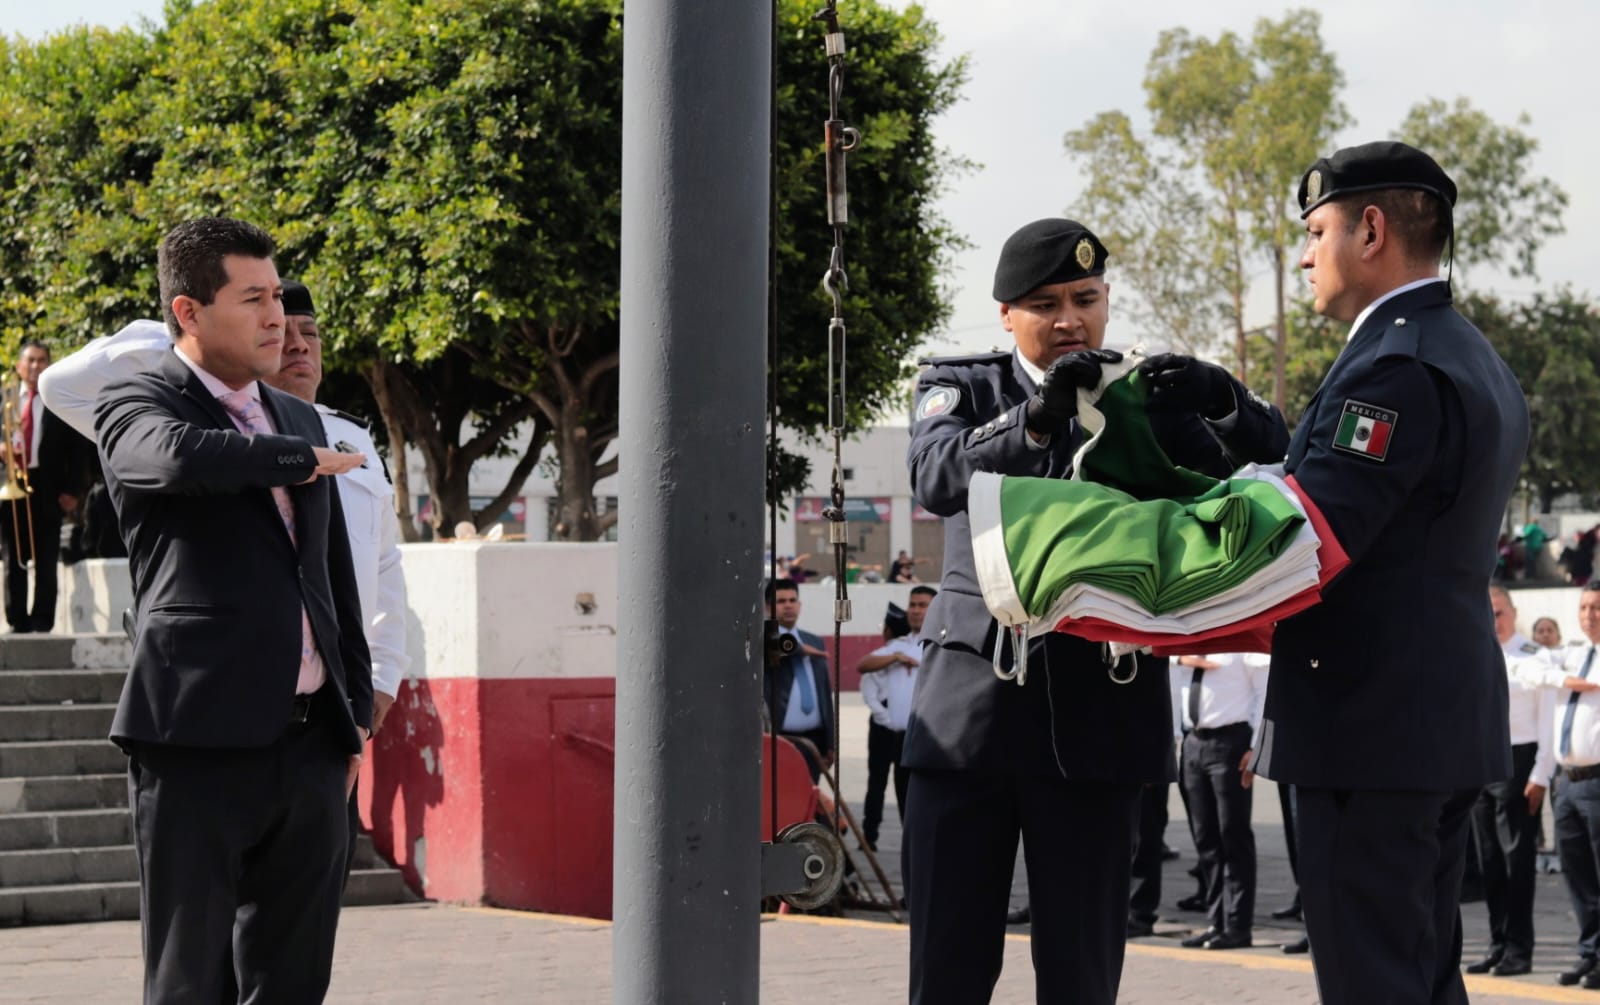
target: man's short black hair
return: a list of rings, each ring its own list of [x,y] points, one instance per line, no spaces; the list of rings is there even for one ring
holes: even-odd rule
[[[765,594],[766,604],[771,605],[775,603],[776,593],[780,590],[795,591],[798,595],[799,587],[794,580],[787,578],[777,578],[768,583]]]
[[[936,596],[938,591],[933,587],[925,585],[919,585],[914,587],[910,591],[910,596],[926,595],[930,597]]]
[[[224,217],[206,217],[185,221],[172,228],[162,240],[158,253],[159,292],[164,318],[174,339],[182,334],[171,304],[176,297],[185,296],[204,304],[212,303],[216,294],[229,281],[223,260],[228,255],[270,259],[276,249],[272,238],[262,229],[246,222]]]
[[[1600,592],[1600,579],[1592,579],[1583,585],[1581,592]]]
[[[1437,265],[1444,256],[1453,225],[1451,209],[1444,201],[1432,193],[1416,189],[1394,188],[1359,193],[1334,199],[1344,216],[1346,233],[1353,232],[1359,224],[1363,209],[1370,204],[1382,212],[1391,236],[1398,239],[1408,262]]]
[[[42,340],[35,338],[24,339],[18,347],[17,354],[18,360],[26,350],[32,348],[37,348],[42,350],[46,353],[47,357],[53,357],[53,353],[50,346]]]

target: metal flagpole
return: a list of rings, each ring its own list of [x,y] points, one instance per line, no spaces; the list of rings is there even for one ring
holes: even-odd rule
[[[627,0],[624,37],[621,298],[621,566],[616,721],[613,1000],[620,1003],[749,1002],[757,1001],[761,868],[759,780],[763,427],[772,22],[770,5],[749,0]]]

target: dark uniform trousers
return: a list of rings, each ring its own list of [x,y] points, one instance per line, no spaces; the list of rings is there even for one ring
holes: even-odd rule
[[[58,593],[58,570],[63,516],[57,499],[36,491],[26,500],[0,502],[0,539],[5,555],[5,608],[7,621],[14,632],[50,632],[54,625]],[[31,558],[34,570],[31,604],[27,561]]]
[[[1587,778],[1577,782],[1563,777],[1554,809],[1554,833],[1563,875],[1579,927],[1578,951],[1584,959],[1600,959],[1600,778]]]
[[[333,724],[336,707],[318,715],[325,704],[339,700],[330,685],[314,698],[307,724],[291,726],[280,740],[264,748],[205,749],[130,742],[129,793],[140,866],[147,1005],[189,1005],[215,1002],[314,1003],[323,1001],[331,976],[335,929],[345,870],[347,844],[346,755]]]
[[[1159,918],[1159,907],[1162,893],[1163,839],[1168,820],[1168,783],[1151,783],[1142,787],[1137,842],[1133,854],[1129,903],[1129,920],[1153,925]]]
[[[1538,817],[1529,812],[1525,790],[1537,752],[1537,742],[1512,746],[1514,777],[1485,787],[1476,798],[1471,815],[1471,825],[1475,837],[1491,931],[1491,949],[1501,949],[1508,960],[1531,960],[1534,946],[1533,913],[1536,874]]]
[[[899,815],[903,824],[905,814],[909,771],[900,764],[905,732],[884,726],[873,720],[869,720],[867,789],[863,804],[862,828],[864,836],[870,844],[876,845],[883,816],[887,786],[892,773]]]
[[[1468,1001],[1458,966],[1462,939],[1458,896],[1464,862],[1470,810],[1479,790],[1432,792],[1329,789],[1295,785],[1295,826],[1299,842],[1300,888],[1308,936],[1315,954],[1317,984],[1322,1005],[1374,1005],[1379,1002],[1437,1005],[1464,1005]],[[1418,862],[1435,862],[1433,870],[1417,870]]]
[[[1252,928],[1256,888],[1256,848],[1251,824],[1252,790],[1242,786],[1239,765],[1251,746],[1251,729],[1248,723],[1240,722],[1221,727],[1193,729],[1183,739],[1181,766],[1183,783],[1190,793],[1189,805],[1190,823],[1199,858],[1211,927],[1232,933],[1249,934]]]
[[[1115,1002],[1126,944],[1122,920],[1129,904],[1129,855],[1138,825],[1141,785],[1008,773],[918,770],[910,787],[903,858],[908,888],[918,892],[910,901],[912,1005],[970,1005],[989,1001],[1002,967],[1005,920],[1020,833],[1027,868],[1033,945],[1053,947],[1034,954],[1037,1002],[1091,1005]],[[962,953],[938,953],[936,946],[965,945]],[[1114,924],[1083,924],[1086,918],[1120,919]]]

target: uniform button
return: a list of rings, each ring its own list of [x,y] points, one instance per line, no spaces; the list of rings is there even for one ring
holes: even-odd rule
[[[1311,659],[1309,662],[1309,666],[1314,669],[1320,667],[1320,660],[1316,659]]]
[[[939,637],[941,641],[945,640],[948,632],[948,628],[942,628],[939,633]]]
[[[1401,327],[1405,326],[1407,322],[1405,318],[1401,317],[1396,319],[1394,323],[1397,327]]]

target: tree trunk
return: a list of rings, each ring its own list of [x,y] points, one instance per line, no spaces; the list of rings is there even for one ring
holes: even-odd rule
[[[1275,313],[1274,381],[1273,402],[1287,419],[1286,398],[1287,381],[1286,376],[1287,332],[1285,263],[1285,248],[1280,244],[1272,247],[1275,282]]]

